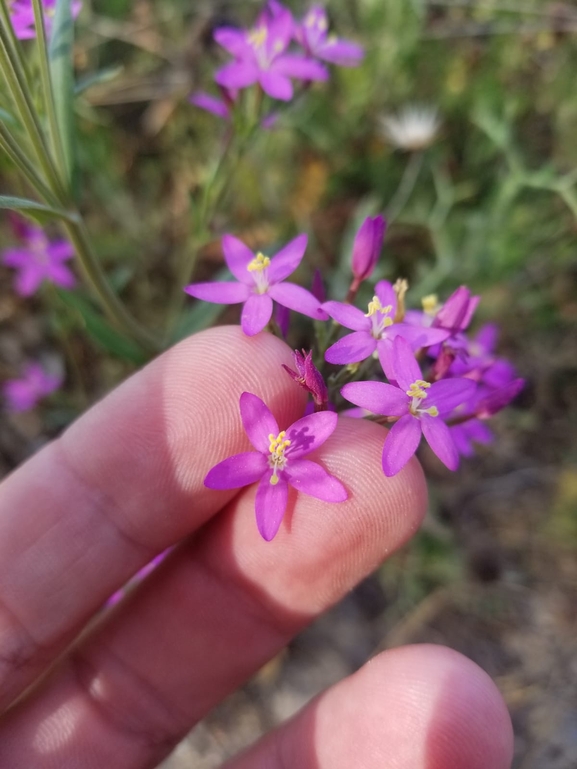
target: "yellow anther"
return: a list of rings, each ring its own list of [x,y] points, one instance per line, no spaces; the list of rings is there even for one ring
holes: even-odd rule
[[[262,47],[265,43],[267,39],[268,33],[266,26],[261,26],[256,28],[251,32],[248,37],[250,44],[256,47]]]
[[[426,389],[430,388],[431,384],[423,380],[417,380],[412,383],[406,393],[409,397],[414,398],[423,399],[427,397]]]
[[[279,460],[284,459],[284,452],[291,444],[291,440],[285,440],[286,431],[281,431],[276,438],[273,434],[269,434],[269,451],[273,460],[277,459]]]
[[[388,305],[383,307],[377,295],[375,295],[372,300],[368,305],[368,311],[365,315],[365,317],[370,317],[374,315],[378,312],[384,315],[388,314],[392,312],[392,306]],[[385,325],[392,325],[392,320],[387,324],[385,319]]]
[[[277,485],[279,481],[279,478],[277,474],[276,473],[276,468],[270,479],[270,484],[273,485]]]
[[[405,296],[409,287],[408,280],[399,278],[392,287],[397,296],[397,308],[394,320],[395,322],[399,322],[403,320],[405,315]]]
[[[436,406],[432,406],[426,409],[421,409],[421,412],[426,413],[431,416],[436,418],[439,414],[438,408]]]
[[[249,263],[246,269],[250,272],[261,272],[265,270],[270,264],[270,258],[264,255],[259,251],[256,256]]]
[[[426,296],[421,299],[423,309],[426,314],[432,316],[436,314],[439,309],[438,298],[436,294],[431,294]]]

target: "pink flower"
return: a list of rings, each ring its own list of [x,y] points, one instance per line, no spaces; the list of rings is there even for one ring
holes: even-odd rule
[[[437,457],[451,470],[457,470],[459,458],[458,452],[448,427],[442,418],[473,396],[476,386],[471,380],[459,378],[441,380],[432,384],[423,380],[421,371],[408,342],[398,335],[393,342],[393,363],[396,385],[377,382],[358,382],[345,385],[341,391],[342,395],[355,405],[381,415],[399,417],[388,434],[383,448],[382,463],[384,474],[391,477],[401,470],[417,450],[422,432]]]
[[[364,51],[361,46],[328,34],[328,21],[325,9],[319,5],[315,5],[307,13],[302,22],[295,30],[295,36],[308,54],[331,63],[342,66],[358,66],[364,55]]]
[[[352,271],[354,276],[359,283],[369,278],[375,267],[382,248],[386,224],[383,215],[378,215],[374,217],[367,217],[359,229],[355,237],[352,258]]]
[[[215,76],[216,83],[228,89],[242,89],[258,83],[267,94],[276,100],[289,101],[293,95],[293,89],[290,78],[306,80],[327,80],[328,72],[319,62],[301,55],[286,52],[293,36],[294,24],[291,13],[279,3],[274,3],[260,16],[255,27],[250,30],[240,30],[230,27],[223,27],[216,30],[214,36],[215,41],[233,55],[235,60],[218,70]]]
[[[226,304],[244,303],[241,319],[241,326],[245,334],[252,336],[263,330],[271,318],[273,309],[273,300],[287,308],[291,309],[317,320],[325,320],[329,317],[323,310],[319,301],[307,290],[285,280],[300,264],[307,245],[307,236],[303,234],[293,240],[274,256],[270,258],[259,252],[255,255],[243,242],[230,235],[225,235],[222,240],[223,249],[225,260],[231,272],[238,282],[212,282],[191,284],[184,290],[193,297],[211,302]]]
[[[11,19],[15,35],[19,39],[31,39],[36,37],[36,33],[32,0],[15,0],[9,5]],[[42,0],[42,5],[44,9],[44,21],[47,37],[51,36],[53,20],[55,12],[56,0]],[[71,7],[72,18],[76,18],[80,12],[82,4],[79,0],[73,0]]]
[[[30,363],[23,370],[21,379],[6,380],[2,389],[8,411],[23,412],[32,409],[37,403],[41,399],[59,388],[62,382],[61,377],[49,374],[45,371],[39,363]]]
[[[50,242],[41,227],[21,223],[17,228],[24,242],[24,248],[11,248],[4,251],[1,258],[3,264],[18,271],[15,283],[15,289],[21,296],[26,297],[35,293],[43,281],[46,280],[64,288],[71,289],[75,284],[75,276],[63,262],[71,259],[74,255],[74,248],[68,241],[60,240]]]
[[[411,345],[414,350],[436,344],[447,338],[449,332],[444,329],[435,329],[394,322],[397,309],[397,296],[391,284],[384,280],[378,282],[375,287],[375,295],[369,306],[366,314],[352,305],[331,301],[324,303],[323,307],[334,320],[355,332],[344,337],[327,349],[325,357],[328,362],[338,364],[356,363],[365,359],[376,352],[389,379],[394,378],[392,366],[392,341],[399,335],[404,337]]]
[[[255,505],[256,518],[259,531],[265,540],[270,541],[277,533],[286,509],[289,485],[304,493],[327,502],[341,502],[347,500],[347,493],[343,485],[316,463],[302,458],[320,447],[334,431],[337,423],[337,415],[329,410],[309,415],[298,420],[285,430],[281,431],[272,413],[261,399],[245,391],[240,398],[240,410],[243,426],[251,443],[256,451],[240,453],[225,460],[209,470],[204,482],[208,488],[219,490],[240,488],[258,482]]]

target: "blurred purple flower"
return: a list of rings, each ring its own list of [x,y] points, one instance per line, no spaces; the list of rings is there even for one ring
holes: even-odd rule
[[[3,251],[0,260],[4,265],[19,271],[15,282],[15,290],[22,296],[26,297],[34,294],[42,282],[46,280],[64,288],[69,289],[75,285],[75,276],[63,263],[74,256],[74,248],[68,241],[60,240],[50,242],[41,227],[26,224],[18,226],[24,243],[24,248],[10,248]]]
[[[353,248],[352,261],[352,271],[355,278],[359,283],[364,280],[370,277],[375,267],[382,248],[386,225],[383,215],[378,215],[374,217],[367,217],[359,229],[355,237]]]
[[[252,445],[256,450],[235,455],[218,464],[209,471],[204,482],[208,488],[220,490],[238,488],[260,482],[256,493],[255,510],[258,529],[263,538],[268,541],[272,540],[278,530],[286,509],[289,485],[304,493],[327,502],[341,502],[347,500],[347,493],[343,485],[316,463],[302,458],[322,445],[333,432],[337,424],[337,415],[329,410],[303,417],[285,430],[280,431],[274,416],[262,400],[253,394],[244,391],[240,398],[240,409],[243,426]]]
[[[213,282],[192,284],[183,289],[192,296],[205,301],[224,304],[244,303],[241,319],[241,325],[245,334],[252,336],[264,329],[272,316],[273,300],[287,308],[291,309],[318,320],[325,320],[329,317],[323,310],[320,303],[308,290],[284,280],[299,266],[307,246],[307,236],[303,234],[293,240],[274,256],[270,258],[259,252],[255,255],[243,242],[230,235],[225,235],[222,240],[223,249],[225,260],[231,272],[238,282]]]
[[[20,40],[36,38],[36,33],[32,0],[14,0],[9,6],[11,19],[15,35]],[[48,39],[52,33],[53,20],[56,8],[56,0],[41,0],[44,11],[44,23]],[[80,12],[82,5],[81,0],[73,0],[71,4],[71,9],[72,17],[76,18]]]
[[[391,477],[400,471],[416,451],[423,433],[432,450],[449,469],[457,470],[459,457],[449,429],[444,420],[455,408],[473,396],[476,386],[471,380],[459,378],[442,380],[431,384],[423,380],[421,371],[408,342],[400,336],[395,338],[393,345],[393,365],[397,385],[374,382],[356,382],[345,385],[341,391],[342,395],[355,405],[380,415],[400,417],[388,434],[383,448],[382,463],[384,474]]]
[[[450,427],[451,436],[460,455],[466,457],[471,457],[475,454],[472,443],[478,443],[483,445],[487,445],[493,441],[494,436],[490,429],[482,422],[477,419],[472,419],[461,424]]]
[[[333,301],[326,302],[323,307],[333,319],[354,332],[339,340],[326,351],[325,357],[328,362],[338,364],[346,364],[360,362],[376,352],[388,378],[395,379],[392,364],[392,350],[393,340],[398,336],[403,336],[410,344],[413,350],[439,343],[448,337],[449,333],[446,329],[436,329],[410,325],[405,323],[395,323],[394,319],[397,311],[397,295],[390,282],[382,280],[375,285],[375,295],[369,306],[366,314],[352,305]]]
[[[312,360],[312,351],[307,352],[295,350],[293,355],[296,372],[284,364],[282,364],[283,369],[288,373],[291,378],[312,395],[316,410],[323,410],[327,408],[328,400],[328,391],[324,379]]]
[[[202,91],[196,92],[192,94],[188,97],[188,101],[195,106],[227,121],[231,119],[231,112],[236,96],[235,92],[223,88],[221,89],[222,99]]]
[[[13,412],[23,412],[31,409],[43,398],[58,389],[62,383],[61,377],[47,373],[39,363],[33,362],[24,367],[21,378],[6,381],[2,387],[7,409]]]
[[[228,89],[242,89],[258,83],[270,97],[288,102],[293,96],[293,89],[290,78],[306,80],[327,80],[328,73],[325,67],[313,59],[300,55],[286,52],[293,36],[294,24],[291,13],[279,3],[270,4],[260,16],[255,27],[250,30],[241,30],[231,27],[221,27],[214,32],[215,41],[233,55],[235,60],[219,69],[215,75],[216,83]]]
[[[324,284],[321,272],[317,267],[314,271],[312,283],[311,287],[311,291],[313,295],[322,305],[326,300],[326,293]]]
[[[295,37],[309,55],[340,66],[357,66],[364,57],[364,51],[361,46],[346,40],[340,39],[333,35],[328,35],[328,19],[325,9],[319,5],[314,5],[307,13],[301,23],[295,27]]]
[[[521,391],[525,385],[525,380],[521,378],[515,378],[500,387],[492,390],[485,394],[479,400],[476,406],[475,413],[479,419],[487,419],[494,415],[510,404],[517,396]]]

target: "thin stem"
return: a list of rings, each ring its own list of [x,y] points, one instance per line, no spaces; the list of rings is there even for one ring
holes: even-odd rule
[[[42,85],[42,92],[49,124],[51,142],[57,165],[63,178],[65,178],[67,165],[56,113],[52,79],[50,69],[47,37],[41,0],[32,0],[33,4],[38,47],[40,58],[40,70]]]
[[[37,173],[35,168],[24,153],[16,140],[2,122],[0,122],[0,146],[10,158],[16,167],[20,169],[37,192],[51,205],[58,207],[59,202]]]
[[[398,187],[387,208],[386,215],[387,222],[390,224],[397,218],[407,203],[412,193],[422,166],[424,156],[422,152],[414,152],[411,157],[405,168],[404,172]]]
[[[84,274],[89,284],[97,295],[103,307],[105,312],[116,326],[129,336],[134,339],[145,349],[152,352],[158,352],[161,348],[161,342],[152,335],[137,322],[128,311],[108,283],[92,250],[84,224],[79,217],[78,221],[63,220],[62,224],[75,248]]]

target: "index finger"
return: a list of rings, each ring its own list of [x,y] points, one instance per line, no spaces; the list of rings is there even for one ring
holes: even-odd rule
[[[216,495],[202,485],[207,472],[219,459],[249,448],[238,414],[239,395],[244,389],[255,393],[267,403],[282,425],[302,415],[305,394],[281,371],[281,363],[290,364],[290,351],[284,343],[266,333],[249,339],[236,327],[218,327],[196,335],[161,356],[84,415],[64,435],[37,454],[0,486],[0,710],[7,706],[62,651],[105,600],[152,557],[196,529],[218,511],[236,492]]]

